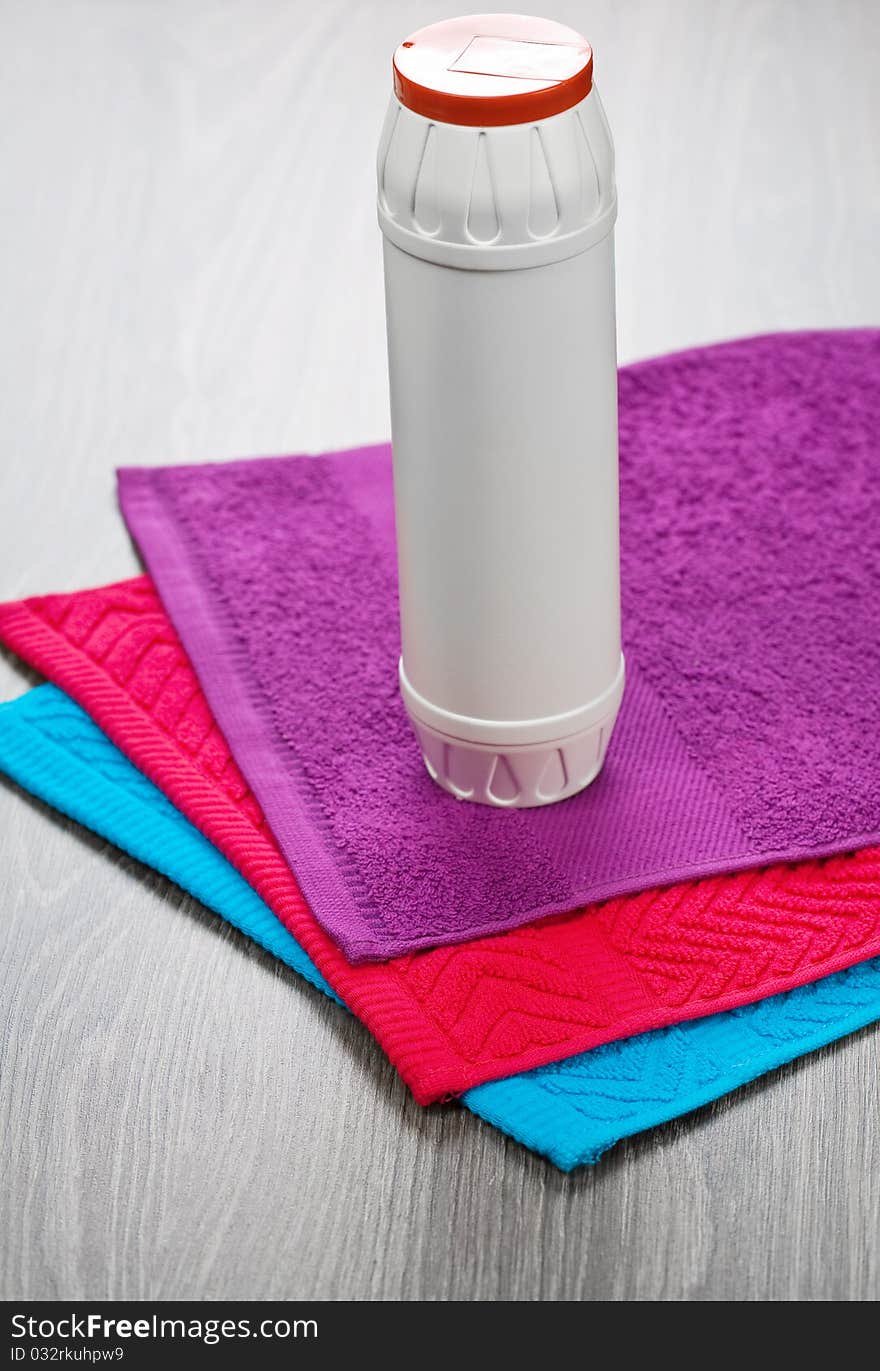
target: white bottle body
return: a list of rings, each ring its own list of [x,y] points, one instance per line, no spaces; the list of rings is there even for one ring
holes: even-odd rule
[[[430,123],[393,102],[380,155],[380,217],[385,235],[385,276],[402,642],[401,689],[431,776],[458,797],[507,807],[551,803],[584,788],[600,770],[623,690],[619,587],[617,401],[613,244],[614,194],[610,141],[595,91],[580,106],[530,128],[464,129]],[[424,186],[426,154],[433,157],[429,186]]]

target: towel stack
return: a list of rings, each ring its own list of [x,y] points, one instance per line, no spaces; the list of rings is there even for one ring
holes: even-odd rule
[[[362,1019],[422,1104],[451,1097],[566,1169],[594,1160],[618,1139],[687,1111],[775,1066],[880,1017],[880,385],[880,331],[780,335],[703,349],[632,367],[620,373],[622,588],[628,691],[602,777],[580,796],[548,809],[503,811],[453,802],[426,776],[396,689],[397,616],[389,449],[120,472],[120,505],[150,574],[118,585],[0,605],[0,638],[53,682],[0,709],[0,767],[25,787],[175,880]]]

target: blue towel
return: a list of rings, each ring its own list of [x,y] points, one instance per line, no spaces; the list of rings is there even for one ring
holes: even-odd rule
[[[565,1170],[594,1161],[617,1141],[695,1109],[762,1074],[880,1018],[880,961],[880,957],[793,991],[747,1007],[613,1043],[556,1064],[469,1090],[462,1101],[470,1110]],[[168,877],[338,1002],[337,997],[302,948],[231,865],[121,753],[74,702],[54,686],[45,685],[0,708],[0,768],[30,792]]]

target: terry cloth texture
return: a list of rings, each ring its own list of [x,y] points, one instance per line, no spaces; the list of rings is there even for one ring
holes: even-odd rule
[[[617,1140],[689,1111],[756,1076],[880,1017],[880,960],[873,960],[760,1004],[621,1041],[537,1071],[479,1087],[465,1094],[463,1104],[566,1170],[595,1160]],[[42,686],[0,709],[0,767],[29,791],[169,877],[331,997],[333,992],[298,943],[225,859],[118,750],[74,702],[52,686]]]
[[[594,901],[704,875],[833,853],[878,841],[880,825],[880,331],[770,336],[694,351],[630,367],[620,375],[622,594],[629,685],[604,772],[589,789],[564,803],[535,810],[502,811],[453,801],[427,778],[396,687],[398,639],[390,454],[386,447],[331,454],[119,473],[122,509],[225,737],[318,919],[352,961],[381,958],[503,931]]]
[[[0,638],[79,701],[116,744],[229,859],[310,955],[322,974],[379,1041],[422,1104],[650,1029],[733,1008],[792,988],[880,953],[880,850],[722,877],[612,900],[602,906],[491,938],[375,964],[351,965],[313,917],[208,709],[189,663],[147,577],[106,588],[0,606]]]

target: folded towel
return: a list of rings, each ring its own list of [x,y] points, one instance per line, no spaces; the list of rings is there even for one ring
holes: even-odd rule
[[[880,1018],[880,960],[876,959],[757,1005],[631,1038],[527,1074],[475,1088],[462,1097],[464,1105],[566,1170],[595,1160],[617,1140],[688,1111],[797,1056]],[[329,996],[337,998],[302,948],[228,862],[115,747],[76,704],[53,686],[42,686],[0,709],[0,767],[31,792],[178,883]]]
[[[622,594],[629,685],[605,769],[593,786],[561,805],[507,812],[453,801],[427,777],[396,688],[398,641],[390,456],[387,447],[304,457],[120,472],[121,506],[221,729],[316,917],[354,962],[495,933],[590,902],[702,875],[839,852],[880,839],[880,481],[880,331],[769,336],[690,352],[627,368],[620,375]],[[712,956],[719,943],[740,947],[740,929],[716,913],[715,928],[697,927],[678,956]]]
[[[0,637],[76,699],[123,751],[231,861],[308,953],[324,977],[377,1038],[422,1103],[650,1029],[717,1012],[792,988],[880,953],[880,850],[703,881],[612,901],[603,906],[482,941],[362,966],[350,965],[310,912],[214,722],[183,650],[146,577],[106,588],[0,606]]]

